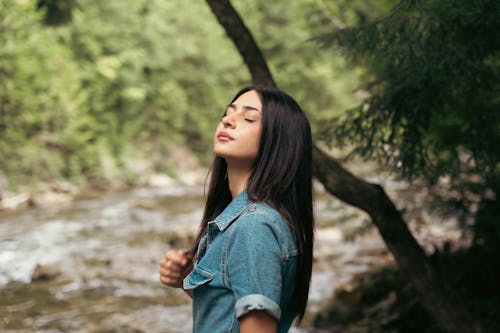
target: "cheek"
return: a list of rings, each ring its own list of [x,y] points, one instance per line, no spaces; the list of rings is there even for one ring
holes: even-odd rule
[[[260,128],[254,132],[253,135],[252,145],[256,152],[258,152],[260,144],[261,130]]]

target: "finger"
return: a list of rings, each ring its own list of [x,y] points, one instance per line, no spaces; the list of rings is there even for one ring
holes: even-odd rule
[[[193,255],[191,250],[182,250],[182,253],[185,258],[189,261],[191,261],[193,259]]]
[[[167,269],[171,268],[176,270],[180,270],[182,267],[183,266],[176,257],[176,255],[174,254],[168,254],[167,256],[160,261],[160,267],[162,267]]]
[[[181,286],[182,284],[182,282],[177,279],[173,279],[164,277],[160,277],[160,282],[163,284],[168,286],[177,288]]]
[[[170,286],[174,284],[171,279],[166,277],[160,276],[160,282],[165,285]]]
[[[189,250],[179,250],[178,252],[177,250],[178,257],[179,255],[182,259],[184,263],[184,266],[191,263],[193,258],[193,255],[191,251]]]
[[[181,267],[186,265],[188,262],[188,260],[185,255],[183,250],[178,250],[176,251],[168,254],[168,259],[169,259],[174,262]]]
[[[175,262],[169,260],[162,263],[160,264],[160,268],[162,268],[166,270],[181,271],[183,267],[179,264]]]
[[[167,262],[170,261],[180,266],[184,266],[186,264],[187,260],[179,251],[173,252],[175,251],[169,251],[165,256],[165,258]]]
[[[160,275],[166,277],[170,278],[174,278],[176,279],[180,277],[181,275],[181,273],[176,271],[166,270],[160,269]]]

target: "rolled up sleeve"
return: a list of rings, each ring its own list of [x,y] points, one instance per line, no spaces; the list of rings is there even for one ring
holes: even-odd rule
[[[232,290],[236,301],[235,306],[236,317],[238,318],[253,310],[260,310],[265,311],[271,316],[278,320],[281,316],[280,304],[282,283],[282,264],[280,239],[271,217],[263,214],[251,214],[237,220],[228,241],[227,252],[227,260],[225,264],[227,286]]]
[[[270,299],[260,294],[253,294],[242,297],[235,304],[235,310],[237,319],[251,311],[256,310],[264,310],[273,317],[279,320],[281,316],[281,311],[280,306]]]

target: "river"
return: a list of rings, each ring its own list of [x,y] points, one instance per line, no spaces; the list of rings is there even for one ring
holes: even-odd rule
[[[191,331],[191,310],[189,298],[180,291],[162,286],[158,280],[158,263],[163,254],[170,246],[179,247],[188,245],[187,239],[196,231],[202,214],[203,188],[198,186],[179,186],[163,188],[143,188],[78,200],[69,205],[55,208],[32,208],[0,215],[0,331],[8,333],[41,332],[45,333],[66,332],[104,333],[121,332],[182,333]],[[364,216],[321,191],[317,191],[315,205],[317,224],[314,268],[308,309],[310,317],[340,284],[346,283],[355,273],[364,271],[378,262],[388,261],[388,256],[383,242]],[[54,279],[30,281],[38,264],[53,271],[59,276]],[[306,326],[290,330],[295,333],[316,332],[313,328]]]

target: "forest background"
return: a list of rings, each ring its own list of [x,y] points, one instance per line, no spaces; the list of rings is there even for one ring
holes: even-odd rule
[[[126,4],[118,1],[59,1],[68,7],[68,17],[44,18],[44,10],[34,10],[35,1],[2,0],[1,61],[2,76],[0,132],[0,168],[12,187],[55,179],[65,179],[75,183],[108,183],[120,178],[135,182],[147,172],[166,172],[174,176],[176,172],[168,162],[169,149],[179,144],[188,145],[206,166],[210,161],[213,129],[233,92],[251,82],[247,68],[204,2],[196,1],[133,1]],[[324,17],[312,1],[270,4],[263,2],[242,2],[238,6],[259,39],[277,79],[282,83],[282,88],[300,100],[315,126],[355,105],[356,72],[346,66],[343,58],[330,51],[320,49],[312,39],[316,22]],[[137,171],[137,160],[147,163]],[[41,1],[50,4],[58,1]]]
[[[424,182],[442,212],[459,216],[472,235],[472,250],[460,258],[470,266],[470,271],[487,270],[474,284],[486,282],[488,288],[465,290],[461,296],[479,295],[482,308],[473,315],[494,328],[499,324],[492,320],[498,313],[498,287],[493,287],[489,279],[498,276],[493,259],[499,252],[498,200],[500,140],[499,109],[499,5],[494,1],[457,2],[451,1],[334,1],[309,0],[272,2],[256,0],[233,2],[261,49],[278,86],[296,98],[309,115],[316,141],[343,148],[341,158],[347,153],[374,160],[397,175],[414,182]],[[205,2],[141,0],[131,2],[86,0],[0,0],[0,176],[8,180],[8,188],[13,191],[27,187],[35,191],[40,184],[62,180],[81,186],[112,187],[116,183],[140,184],[151,174],[164,172],[176,178],[176,162],[170,158],[172,150],[179,146],[189,147],[205,167],[210,161],[213,130],[231,94],[252,81],[246,65]],[[455,283],[465,283],[470,276],[464,273]],[[471,253],[485,260],[480,267],[472,265],[478,261]]]

